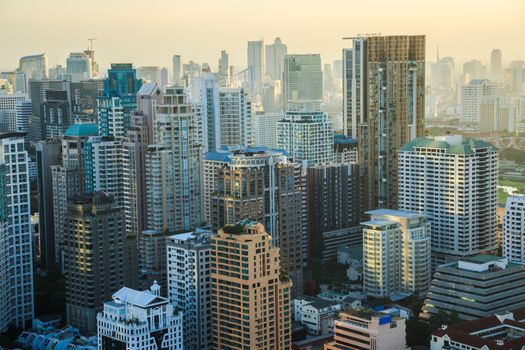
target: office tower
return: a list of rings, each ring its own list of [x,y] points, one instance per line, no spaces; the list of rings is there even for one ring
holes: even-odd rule
[[[32,113],[29,126],[29,138],[32,143],[35,143],[46,138],[45,134],[42,134],[42,130],[46,130],[44,121],[45,119],[42,114],[42,105],[46,100],[47,91],[66,91],[68,95],[68,100],[71,101],[71,83],[66,80],[52,80],[48,79],[44,80],[35,80],[31,79],[29,82],[29,96],[32,102]]]
[[[304,107],[311,109],[319,110],[319,106],[322,101],[323,95],[323,82],[321,66],[321,58],[319,54],[295,54],[284,56],[284,68],[282,85],[283,101],[284,111],[292,110]]]
[[[360,245],[362,241],[362,234],[359,225],[360,216],[359,195],[359,178],[358,169],[356,164],[331,163],[309,167],[307,171],[307,189],[308,233],[309,251],[308,258],[309,262],[324,262],[328,260],[329,252],[330,241],[336,237],[341,245]]]
[[[287,46],[281,42],[281,38],[276,37],[273,44],[267,45],[265,47],[266,70],[266,74],[273,80],[283,80],[284,64],[284,58],[287,53]]]
[[[338,59],[333,61],[333,66],[334,74],[336,79],[341,80],[343,79],[343,63],[342,59]]]
[[[74,123],[87,122],[96,122],[96,117],[97,97],[101,94],[104,87],[104,81],[101,79],[92,79],[88,80],[84,80],[77,83],[71,83],[72,107],[72,112],[75,119]]]
[[[173,232],[192,229],[201,223],[201,179],[200,170],[202,159],[202,151],[201,146],[197,141],[194,111],[182,87],[168,87],[164,95],[162,102],[156,106],[156,111],[154,123],[154,138],[155,144],[149,146],[146,155],[146,178],[148,219],[147,224],[148,229]]]
[[[51,139],[44,141],[39,141],[36,146],[37,167],[38,211],[40,215],[39,224],[41,259],[41,266],[45,269],[54,269],[57,265],[55,247],[55,236],[53,187],[52,170],[52,166],[61,165],[62,157],[61,151],[62,143],[59,139]]]
[[[162,67],[160,71],[160,82],[159,86],[162,92],[164,90],[166,86],[168,86],[169,79],[168,76],[168,70],[166,67]]]
[[[64,239],[64,270],[66,289],[66,306],[67,322],[88,334],[95,334],[97,330],[96,321],[96,315],[102,308],[103,302],[109,299],[113,293],[126,284],[126,270],[124,253],[125,249],[124,215],[121,207],[117,205],[115,197],[101,190],[84,195],[77,195],[69,201],[67,213],[65,218]]]
[[[254,99],[256,95],[260,95],[263,81],[265,64],[264,63],[264,44],[263,39],[259,41],[248,41],[247,52],[248,74],[249,74],[248,85],[249,92],[252,99]]]
[[[420,138],[412,141],[401,148],[398,153],[399,169],[399,210],[425,213],[432,225],[432,243],[433,265],[440,264],[450,260],[455,260],[459,257],[465,257],[496,249],[496,235],[497,221],[496,217],[498,168],[498,150],[490,144],[480,140],[455,135],[430,138]]]
[[[137,73],[137,79],[141,79],[145,82],[155,83],[159,85],[160,85],[161,76],[160,74],[161,72],[159,67],[157,66],[142,66],[138,68]]]
[[[358,163],[358,158],[357,141],[342,134],[334,134],[334,151],[335,163]]]
[[[179,55],[174,55],[172,59],[173,69],[173,80],[172,84],[175,86],[181,86],[182,84],[182,72],[183,74],[181,56]]]
[[[21,132],[28,133],[29,129],[29,121],[31,117],[32,111],[32,104],[31,100],[26,99],[20,100],[16,102],[15,106],[16,122],[16,131]]]
[[[282,107],[281,98],[281,80],[275,81],[264,81],[263,86],[261,99],[263,110],[266,112],[277,112],[281,111]]]
[[[358,311],[356,312],[343,312],[339,320],[334,321],[334,340],[324,345],[324,350],[352,350],[356,349],[367,350],[407,350],[405,336],[406,330],[405,319],[401,318],[393,318],[392,316],[369,311]]]
[[[480,60],[472,60],[465,62],[463,65],[463,77],[464,79],[467,83],[472,80],[476,80],[485,79],[486,75],[486,68]]]
[[[204,152],[219,150],[221,143],[220,137],[221,135],[220,127],[219,94],[219,85],[216,80],[215,75],[211,73],[207,73],[207,74],[199,78],[200,82],[199,100],[201,109],[203,130],[202,131]]]
[[[99,128],[99,136],[125,137],[130,125],[130,116],[137,106],[136,99],[136,95],[142,85],[142,81],[136,78],[136,71],[131,64],[123,63],[119,64],[111,64],[111,69],[108,70],[108,78],[104,80],[104,88],[101,96],[97,97],[98,120]]]
[[[66,60],[67,73],[71,78],[71,82],[78,82],[82,80],[86,80],[91,79],[93,75],[92,70],[92,64],[91,59],[86,53],[80,52],[75,53],[70,53],[69,57]]]
[[[524,94],[525,92],[525,61],[517,60],[519,61],[511,61],[509,68],[509,72],[511,83],[511,90],[513,93]]]
[[[284,114],[283,120],[277,123],[277,147],[286,150],[295,161],[300,162],[306,162],[308,166],[323,164],[333,162],[334,158],[333,143],[334,132],[332,123],[328,118],[326,114],[322,112],[298,111],[289,111]]]
[[[97,327],[98,349],[103,350],[123,349],[136,350],[155,350],[159,349],[172,350],[183,350],[183,336],[182,332],[183,322],[183,314],[165,298],[160,295],[160,288],[159,284],[153,284],[149,290],[139,291],[127,287],[123,287],[112,295],[112,301],[105,302],[102,310],[97,316]]]
[[[61,65],[58,64],[54,66],[49,68],[49,70],[48,79],[53,80],[70,80],[70,78],[67,74],[67,68]]]
[[[53,215],[55,242],[55,259],[60,270],[63,271],[64,260],[63,255],[65,220],[68,204],[68,200],[78,194],[85,192],[84,174],[85,170],[84,157],[84,146],[88,137],[97,135],[98,131],[97,124],[75,124],[65,131],[62,141],[62,157],[60,165],[51,166],[52,177],[53,203]]]
[[[420,214],[387,209],[381,209],[367,212],[371,216],[371,220],[361,223],[363,227],[363,267],[364,291],[369,295],[375,297],[390,297],[401,294],[409,295],[413,294],[423,295],[427,292],[431,276],[431,246],[430,241],[431,227],[424,214]]]
[[[500,76],[503,74],[502,63],[502,51],[499,49],[493,49],[491,53],[490,63],[491,69],[491,74],[496,77]]]
[[[294,283],[293,290],[294,295],[302,295],[303,277],[303,267],[307,254],[306,189],[306,179],[301,164],[292,162],[282,151],[272,151],[265,148],[247,149],[230,152],[227,156],[220,152],[209,152],[206,156],[206,169],[204,173],[205,195],[205,208],[209,206],[210,222],[216,230],[226,225],[232,225],[246,217],[263,223],[273,238],[273,243],[281,249],[281,265],[287,272]]]
[[[431,64],[431,76],[430,87],[437,89],[442,89],[446,91],[451,91],[454,85],[455,65],[453,57],[444,57]]]
[[[352,38],[352,49],[343,49],[343,100],[344,126],[346,135],[358,141],[361,187],[361,204],[364,211],[382,207],[397,208],[397,150],[412,139],[423,136],[424,130],[425,56],[425,36],[370,36]]]
[[[255,146],[265,146],[272,149],[277,148],[277,123],[283,119],[283,113],[265,113],[263,114],[257,114],[253,117],[254,123]]]
[[[525,247],[523,243],[525,240],[525,196],[511,196],[507,198],[505,209],[505,214],[503,224],[503,257],[510,259],[508,261],[525,263]]]
[[[0,135],[0,263],[0,332],[5,332],[10,325],[22,328],[30,328],[34,315],[33,276],[32,245],[32,239],[30,223],[30,189],[28,171],[29,158],[24,148],[24,133],[5,133]]]
[[[24,73],[27,80],[26,82],[33,78],[39,80],[48,78],[48,64],[47,57],[45,53],[41,54],[21,57],[19,61],[19,68],[18,68],[21,73]]]
[[[0,95],[0,129],[4,132],[17,132],[17,104],[23,101],[28,101],[28,94],[6,94],[4,95]],[[31,106],[31,101],[29,101],[29,106]],[[26,111],[26,109],[23,110]]]
[[[211,241],[212,231],[204,229],[198,229],[194,231],[175,235],[168,237],[167,250],[168,282],[168,295],[170,303],[184,314],[184,350],[213,350],[212,328],[211,285]]]
[[[291,349],[291,299],[290,293],[292,282],[280,272],[280,250],[272,245],[272,238],[263,225],[254,221],[244,220],[233,226],[227,226],[220,230],[217,235],[212,237],[212,252],[211,256],[212,280],[213,326],[214,349]]]
[[[479,129],[480,125],[483,105],[493,103],[497,95],[498,86],[488,80],[479,80],[475,79],[470,81],[468,84],[461,87],[461,110],[460,123],[464,126],[470,127],[475,129]]]
[[[26,78],[24,73],[15,71],[9,71],[7,72],[0,72],[0,79],[6,79],[8,83],[12,88],[12,93],[19,94],[26,94],[28,91]]]
[[[40,115],[41,137],[43,139],[62,136],[72,123],[71,107],[70,100],[70,91],[66,90],[47,90],[45,95],[46,97],[45,101],[40,104]]]
[[[218,65],[218,82],[221,87],[230,87],[231,83],[230,66],[229,61],[229,57],[228,53],[224,50],[221,50],[221,57],[219,58]]]
[[[507,258],[491,255],[481,254],[467,258],[462,258],[457,261],[438,266],[430,287],[420,317],[427,319],[441,311],[449,313],[453,311],[457,312],[459,317],[464,320],[473,320],[516,309],[525,307],[525,264],[516,262],[509,262]]]
[[[247,147],[253,145],[252,120],[251,102],[248,97],[248,95],[243,88],[221,88],[219,91],[219,106],[220,128],[220,141],[221,145],[230,146],[238,146]]]

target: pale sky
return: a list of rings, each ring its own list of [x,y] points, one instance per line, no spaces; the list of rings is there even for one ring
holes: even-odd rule
[[[98,38],[94,43],[97,61],[104,68],[112,62],[133,62],[136,66],[145,65],[170,66],[172,54],[180,54],[184,61],[192,59],[200,63],[207,61],[215,71],[221,48],[230,53],[230,65],[246,66],[246,41],[263,39],[270,44],[278,35],[287,46],[289,53],[320,53],[324,64],[340,58],[342,48],[349,45],[340,38],[361,33],[404,34],[425,34],[427,38],[427,60],[435,59],[437,43],[441,56],[454,56],[458,64],[467,59],[476,58],[488,62],[491,49],[498,48],[502,49],[504,63],[520,58],[525,60],[525,0],[118,0],[0,0],[0,68],[16,68],[19,56],[47,52],[50,67],[59,64],[64,65],[68,53],[85,49],[89,38]]]

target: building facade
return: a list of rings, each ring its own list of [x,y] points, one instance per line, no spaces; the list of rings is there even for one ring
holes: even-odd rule
[[[219,108],[220,144],[224,146],[238,146],[247,147],[252,146],[254,140],[251,105],[248,95],[243,88],[221,88],[219,92]]]
[[[507,198],[503,222],[503,257],[507,258],[511,261],[525,263],[525,196],[511,196]]]
[[[323,98],[323,78],[321,66],[321,58],[319,54],[294,54],[284,56],[284,66],[282,82],[283,100],[283,109],[286,111],[294,110],[305,106],[310,109],[318,110]]]

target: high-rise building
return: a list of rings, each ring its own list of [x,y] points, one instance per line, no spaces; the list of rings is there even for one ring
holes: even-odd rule
[[[371,216],[371,220],[363,223],[363,265],[364,291],[369,295],[376,297],[389,297],[400,293],[407,294],[425,295],[430,284],[431,274],[431,225],[424,214],[385,209],[366,212]]]
[[[208,73],[200,78],[200,99],[199,99],[202,117],[203,131],[202,130],[204,152],[219,150],[221,143],[220,137],[221,135],[220,125],[219,96],[219,85],[216,80],[215,75],[211,73]]]
[[[324,350],[352,350],[356,349],[365,350],[407,350],[405,337],[406,330],[405,319],[401,318],[393,318],[392,316],[379,313],[364,311],[357,311],[355,312],[343,312],[339,320],[334,321],[334,340],[324,345]]]
[[[160,68],[157,66],[142,66],[138,68],[137,73],[137,79],[141,79],[145,82],[154,83],[160,85],[161,77],[160,72],[161,74]]]
[[[48,76],[48,64],[47,57],[45,53],[41,54],[21,57],[19,61],[19,71],[25,74],[27,81],[31,79],[46,79]]]
[[[291,281],[280,270],[280,250],[272,245],[272,238],[263,225],[254,221],[244,220],[233,226],[227,226],[220,230],[217,235],[212,237],[211,267],[212,271],[213,336],[215,349],[291,349]]]
[[[93,334],[97,333],[96,317],[97,313],[102,310],[103,302],[110,298],[112,294],[126,284],[126,270],[124,252],[125,238],[123,207],[118,206],[113,195],[101,191],[83,195],[78,195],[70,200],[65,220],[64,239],[64,270],[66,289],[66,306],[67,322],[88,334]]]
[[[281,264],[294,283],[293,294],[297,295],[302,294],[303,269],[307,248],[306,195],[306,179],[301,164],[292,162],[282,151],[271,151],[265,148],[250,148],[229,153],[226,157],[222,152],[207,152],[204,175],[205,193],[205,203],[209,203],[210,217],[210,223],[217,229],[227,225],[232,225],[243,219],[248,218],[264,223],[272,237],[273,244],[281,248]]]
[[[525,247],[523,243],[525,240],[525,196],[511,196],[507,198],[505,209],[505,214],[503,222],[503,257],[508,258],[509,261],[525,263]]]
[[[503,74],[502,63],[502,51],[499,49],[493,49],[491,53],[490,63],[491,69],[491,75],[495,77],[501,76]]]
[[[342,134],[334,134],[334,155],[336,163],[358,163],[358,158],[357,141]]]
[[[480,80],[486,78],[486,66],[479,60],[471,60],[463,63],[463,80],[467,82],[467,83],[472,80]]]
[[[182,77],[183,73],[181,56],[179,55],[174,55],[172,59],[173,79],[172,85],[177,86],[181,86],[182,84]]]
[[[496,249],[496,238],[497,220],[496,216],[498,169],[498,151],[494,146],[483,141],[456,135],[430,138],[420,138],[412,141],[401,148],[398,153],[399,169],[399,210],[425,213],[432,225],[432,250],[434,266],[459,257],[465,257]]]
[[[39,222],[40,245],[41,255],[41,267],[48,269],[54,269],[57,265],[55,247],[55,229],[54,218],[52,166],[61,165],[62,161],[61,147],[63,143],[58,139],[51,139],[43,141],[39,141],[36,146],[37,168],[38,209],[40,215]]]
[[[286,150],[296,162],[306,162],[308,166],[323,164],[333,162],[334,158],[333,139],[334,139],[333,124],[324,112],[296,111],[289,111],[284,114],[283,119],[277,123],[277,147]]]
[[[324,249],[333,235],[333,231],[356,228],[353,230],[347,230],[343,245],[360,245],[362,241],[362,235],[359,226],[360,217],[359,194],[359,178],[358,169],[356,164],[331,163],[309,167],[307,171],[307,197],[308,223],[309,261],[328,261],[326,254],[329,251]]]
[[[277,123],[283,119],[283,113],[265,113],[263,114],[255,114],[253,117],[253,128],[254,132],[255,146],[261,147],[265,146],[272,149],[277,148]]]
[[[243,88],[221,88],[219,91],[219,107],[220,129],[220,144],[226,146],[237,146],[248,147],[253,145],[253,135],[251,102],[247,94]]]
[[[453,57],[443,57],[432,63],[431,68],[430,82],[430,86],[435,89],[442,89],[446,91],[451,91],[454,85],[455,65]]]
[[[343,49],[343,100],[344,126],[346,135],[357,140],[358,144],[362,196],[361,204],[364,211],[382,207],[397,208],[397,150],[412,139],[423,136],[424,130],[425,56],[425,36],[373,36],[353,38],[352,49]]]
[[[12,88],[12,93],[19,94],[24,94],[28,93],[26,77],[24,73],[16,71],[9,71],[7,72],[0,72],[0,79],[6,79],[8,83]]]
[[[73,124],[72,119],[70,99],[70,91],[66,90],[47,90],[45,95],[46,97],[45,101],[40,106],[40,117],[41,137],[44,139],[63,136],[64,132],[68,129],[71,124]]]
[[[167,247],[168,287],[168,296],[171,304],[184,313],[184,350],[213,350],[211,308],[211,246],[210,241],[212,234],[210,230],[204,229],[196,229],[195,231],[169,236]]]
[[[224,50],[221,50],[221,57],[219,58],[218,65],[218,84],[222,87],[230,87],[231,83],[231,77],[230,70],[229,57],[228,53]]]
[[[159,86],[162,92],[163,90],[164,92],[165,87],[168,86],[169,82],[168,74],[168,70],[166,67],[162,67],[160,71],[160,82]]]
[[[266,74],[273,80],[283,80],[284,64],[284,58],[287,53],[287,46],[281,42],[281,38],[276,37],[273,44],[267,45],[265,46]]]
[[[125,137],[130,126],[131,113],[137,108],[136,95],[142,84],[142,80],[136,78],[136,71],[131,64],[122,63],[120,64],[111,64],[111,69],[108,70],[108,78],[104,80],[104,88],[101,96],[97,97],[98,122],[99,126],[99,136]]]
[[[92,79],[88,80],[84,80],[77,83],[71,83],[72,107],[73,116],[75,119],[75,123],[84,122],[89,122],[93,123],[96,122],[96,117],[97,97],[102,93],[104,86],[104,81],[101,79]]]
[[[32,104],[31,100],[26,99],[22,100],[16,102],[15,106],[16,120],[16,131],[20,132],[29,133],[29,121],[31,117],[32,111]]]
[[[475,79],[470,81],[468,84],[461,87],[461,110],[460,123],[464,126],[470,127],[478,130],[481,126],[482,119],[489,119],[486,115],[488,113],[495,113],[494,111],[486,110],[491,108],[494,109],[494,105],[498,89],[497,85],[487,80],[479,80]],[[482,113],[486,116],[482,118]]]
[[[74,82],[91,79],[93,75],[91,58],[86,53],[82,52],[78,52],[76,53],[70,53],[69,57],[66,60],[67,74],[71,76],[71,81]]]
[[[97,327],[98,349],[103,350],[123,349],[136,350],[155,350],[159,349],[170,350],[181,350],[186,349],[183,345],[183,314],[165,298],[160,295],[160,288],[159,284],[153,284],[149,290],[139,291],[127,287],[123,287],[112,295],[112,301],[105,302],[103,309],[97,316]]]
[[[282,86],[283,96],[283,106],[285,111],[304,108],[319,110],[319,106],[323,98],[323,82],[321,64],[321,58],[319,54],[293,54],[284,56],[284,66]]]
[[[520,94],[525,94],[525,61],[519,60],[517,61],[513,61],[510,63],[509,70],[511,89],[512,92]]]
[[[201,223],[201,177],[202,149],[197,139],[195,123],[195,113],[182,87],[168,87],[160,104],[156,106],[154,125],[154,145],[149,146],[146,155],[146,172],[147,204],[148,217],[147,224],[148,229],[173,232],[192,229]]]
[[[263,84],[264,70],[265,65],[264,62],[264,44],[263,39],[259,41],[248,41],[247,52],[248,74],[249,74],[248,81],[248,87],[251,99],[255,99],[256,96],[261,94]]]
[[[4,95],[0,94],[0,130],[3,132],[14,132],[19,131],[17,128],[17,104],[27,101],[29,102],[29,106],[31,107],[31,102],[28,98],[28,94],[6,94]],[[27,115],[27,109],[24,108],[25,115]],[[22,106],[27,106],[27,103]],[[31,114],[31,109],[28,113]]]
[[[34,315],[33,266],[32,237],[30,223],[30,189],[28,169],[29,158],[27,153],[24,149],[24,133],[5,133],[0,135],[0,287],[0,332],[5,332],[10,325],[22,328],[30,328]]]

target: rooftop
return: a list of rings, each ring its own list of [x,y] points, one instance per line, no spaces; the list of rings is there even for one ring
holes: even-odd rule
[[[123,287],[112,295],[114,302],[118,303],[129,304],[135,305],[144,308],[146,308],[158,303],[166,303],[169,301],[167,299],[153,294],[149,290],[145,291],[138,291],[127,287]]]
[[[409,152],[413,152],[417,148],[445,149],[447,154],[474,154],[476,149],[488,149],[492,151],[497,151],[497,148],[491,144],[482,140],[467,137],[463,137],[460,135],[448,135],[441,137],[433,137],[435,138],[427,137],[417,138],[401,147],[400,151]]]
[[[72,125],[65,131],[64,136],[73,137],[94,136],[98,136],[98,128],[97,124],[83,123],[85,124],[74,124]]]
[[[404,218],[409,219],[413,219],[425,217],[425,215],[423,214],[412,212],[398,210],[386,209],[379,209],[375,210],[372,210],[365,213],[370,215],[387,216],[392,216]]]

